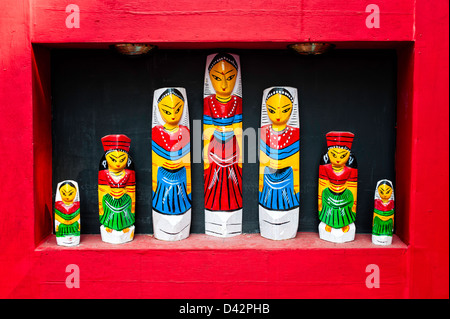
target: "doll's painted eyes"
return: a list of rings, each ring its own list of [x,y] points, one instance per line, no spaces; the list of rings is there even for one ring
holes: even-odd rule
[[[173,114],[169,111],[162,109],[163,112],[168,115],[169,115]]]
[[[335,153],[336,152],[332,151],[331,154],[333,157],[333,158],[337,158],[340,157],[338,158],[343,159],[349,154],[346,152],[340,155]]]
[[[222,79],[220,77],[216,76],[213,74],[211,74],[212,78],[217,81],[222,81]],[[227,81],[231,81],[236,75],[234,74],[226,78]]]
[[[384,189],[380,187],[379,190],[380,195],[388,195],[390,194],[392,190],[390,189]]]
[[[181,108],[180,106],[175,112],[175,114],[178,114],[180,112]]]
[[[232,75],[228,77],[227,80],[227,81],[231,81],[235,76],[236,75]]]
[[[292,108],[287,108],[283,110],[282,113],[288,113],[291,109]]]
[[[268,109],[268,110],[271,114],[275,114],[275,111],[269,108]]]

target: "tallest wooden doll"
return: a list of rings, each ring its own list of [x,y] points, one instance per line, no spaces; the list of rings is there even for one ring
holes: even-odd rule
[[[204,185],[205,207],[205,233],[213,236],[228,237],[241,234],[242,230],[242,93],[240,59],[237,55],[225,53],[208,55],[205,72],[203,122],[204,128]]]

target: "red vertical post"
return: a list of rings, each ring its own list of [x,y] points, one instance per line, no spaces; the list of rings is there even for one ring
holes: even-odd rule
[[[422,0],[417,0],[416,4],[414,66],[413,84],[412,127],[412,141],[411,165],[411,195],[409,227],[410,231],[410,298],[449,298],[449,132],[449,27],[448,20],[449,4],[446,0],[429,2]]]
[[[0,296],[9,297],[19,295],[23,297],[31,293],[32,289],[30,281],[28,289],[19,292],[21,284],[29,280],[28,275],[30,271],[32,254],[34,247],[34,202],[35,196],[33,184],[34,164],[33,154],[32,75],[32,58],[29,27],[30,23],[30,9],[28,0],[16,1],[6,0],[0,2],[1,17],[0,22],[0,143],[0,156],[2,163],[0,189],[1,198],[0,219]]]

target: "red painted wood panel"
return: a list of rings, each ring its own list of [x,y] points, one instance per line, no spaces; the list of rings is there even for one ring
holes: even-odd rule
[[[78,5],[80,12],[80,27],[67,29],[65,22],[68,15],[65,10],[68,2],[64,0],[36,0],[33,7],[32,42],[39,43],[128,42],[152,42],[164,47],[164,43],[189,43],[195,48],[197,42],[212,42],[233,43],[258,41],[275,42],[320,41],[405,41],[413,40],[413,23],[414,1],[393,1],[383,0],[377,1],[381,16],[380,28],[366,28],[366,18],[372,12],[366,13],[366,7],[373,2],[356,0],[341,2],[322,0],[247,1],[231,0],[227,1],[215,0],[208,1],[164,0],[155,1],[139,0],[98,1],[82,0],[70,2]]]
[[[412,151],[413,140],[412,129],[413,84],[414,62],[414,43],[409,43],[397,49],[398,59],[397,102],[397,129],[396,152],[396,178],[395,185],[396,191],[395,195],[396,209],[396,232],[404,242],[409,243],[410,239],[410,227],[409,229],[410,220],[411,202],[410,203],[412,187],[411,183]]]
[[[29,260],[34,246],[34,208],[33,167],[32,92],[31,46],[29,39],[29,7],[27,1],[0,1],[0,8],[0,114],[0,157],[2,165],[0,176],[0,196],[1,200],[0,215],[0,296],[6,296],[27,276],[30,264]]]
[[[36,45],[33,47],[32,54],[33,114],[33,149],[34,167],[39,169],[34,170],[35,211],[34,240],[36,245],[52,232],[53,225],[52,196],[52,142],[51,123],[52,115],[51,111],[50,64],[50,50]]]
[[[226,240],[196,233],[180,243],[170,243],[157,240],[151,236],[137,235],[134,242],[111,249],[95,235],[83,235],[81,247],[68,249],[56,246],[53,235],[36,250],[36,268],[40,269],[38,278],[42,297],[79,298],[93,297],[97,294],[109,298],[125,297],[136,298],[309,298],[313,297],[330,298],[404,298],[406,293],[406,278],[405,269],[407,246],[396,237],[391,247],[381,247],[371,244],[370,235],[357,235],[355,242],[345,246],[324,242],[314,233],[299,233],[296,240],[279,242],[269,241],[256,234],[248,234]],[[65,282],[68,275],[65,271],[68,264],[76,264],[80,271],[80,289],[67,288]],[[376,264],[380,270],[380,288],[367,288],[366,279],[371,272],[366,272],[366,266]]]
[[[419,0],[416,5],[417,14],[416,19],[416,44],[414,54],[414,74],[413,79],[414,87],[412,121],[412,150],[410,222],[411,265],[411,297],[429,296],[428,297],[449,298],[449,166],[449,11],[449,1],[437,1],[430,5],[427,1]]]

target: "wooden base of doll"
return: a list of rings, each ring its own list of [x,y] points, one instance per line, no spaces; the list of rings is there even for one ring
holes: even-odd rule
[[[295,237],[297,233],[299,221],[299,208],[295,208],[291,210],[285,211],[277,211],[269,210],[259,205],[259,222],[260,232],[262,237],[274,240],[283,240],[290,239]]]
[[[230,237],[238,235],[242,233],[242,209],[230,212],[218,211],[213,211],[205,210],[205,232],[206,234],[218,237]]]
[[[320,239],[336,243],[342,243],[352,241],[354,240],[356,231],[356,227],[354,223],[349,224],[349,229],[347,232],[343,232],[341,228],[331,228],[331,232],[329,232],[325,229],[326,225],[325,223],[321,222],[320,223],[318,228],[319,230],[319,235]]]
[[[178,215],[174,215],[162,214],[156,211],[152,211],[153,226],[154,232],[154,236],[156,239],[168,241],[176,241],[184,239],[188,237],[190,233],[191,217],[191,209],[182,214]]]
[[[391,245],[392,243],[392,236],[382,236],[372,235],[372,243],[378,245],[382,245],[386,246],[387,245]]]
[[[80,241],[80,236],[65,236],[63,237],[56,237],[56,239],[57,245],[62,246],[70,247],[79,245]]]
[[[128,242],[133,240],[134,237],[135,227],[134,225],[129,227],[126,231],[118,231],[114,230],[106,231],[106,230],[105,226],[101,225],[100,230],[102,241],[113,244],[120,244]]]

